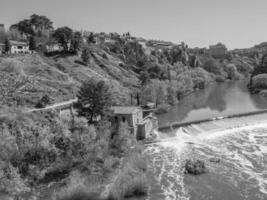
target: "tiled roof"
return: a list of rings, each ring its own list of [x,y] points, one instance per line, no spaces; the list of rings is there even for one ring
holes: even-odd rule
[[[114,114],[131,114],[139,111],[141,108],[136,106],[114,106],[110,108],[113,110]]]
[[[29,45],[25,42],[22,42],[18,41],[10,40],[10,44],[13,45],[27,46]]]

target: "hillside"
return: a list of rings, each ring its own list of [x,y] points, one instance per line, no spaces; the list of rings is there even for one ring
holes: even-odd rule
[[[90,61],[88,65],[85,65],[80,58],[80,54],[68,54],[58,53],[54,55],[46,56],[41,52],[29,55],[15,55],[0,57],[0,72],[2,77],[10,77],[10,82],[24,80],[16,85],[16,91],[12,91],[12,97],[7,100],[8,104],[14,103],[19,106],[34,107],[43,95],[47,95],[52,98],[55,103],[75,98],[77,92],[82,82],[91,78],[95,78],[99,80],[103,80],[108,83],[114,100],[114,104],[127,105],[136,102],[135,95],[141,96],[142,103],[150,102],[161,103],[169,103],[169,98],[178,100],[184,95],[196,89],[201,89],[206,85],[214,81],[224,81],[228,79],[241,79],[247,77],[254,67],[256,63],[255,59],[245,56],[236,55],[229,57],[216,59],[208,55],[188,53],[188,48],[180,49],[174,45],[171,49],[161,50],[155,50],[148,46],[142,47],[137,41],[122,41],[118,40],[115,44],[95,45],[90,45]],[[158,98],[157,92],[162,92],[161,99]],[[159,90],[155,89],[157,84],[160,85]]]
[[[6,57],[0,58],[0,70],[2,74],[13,75],[21,79],[22,77],[28,80],[19,90],[20,102],[23,105],[35,105],[40,98],[44,95],[47,94],[57,102],[70,99],[74,97],[81,83],[90,78],[95,78],[107,81],[112,91],[118,97],[118,101],[127,103],[129,99],[129,87],[135,86],[138,81],[136,74],[119,66],[120,61],[118,58],[108,55],[108,59],[102,58],[102,50],[95,49],[93,53],[94,57],[92,57],[89,66],[84,66],[79,57],[75,55],[67,56],[59,56],[46,57],[38,54]]]

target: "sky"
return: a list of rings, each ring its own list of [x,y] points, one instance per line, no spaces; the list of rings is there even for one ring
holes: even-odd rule
[[[3,23],[7,27],[23,19],[28,18],[33,14],[45,15],[54,22],[54,27],[68,26],[76,30],[85,30],[97,32],[114,32],[123,33],[129,31],[133,36],[142,37],[148,39],[153,39],[169,41],[176,43],[183,41],[191,47],[204,47],[221,42],[225,44],[229,49],[240,48],[247,48],[262,42],[267,41],[267,0],[0,0],[0,23]]]

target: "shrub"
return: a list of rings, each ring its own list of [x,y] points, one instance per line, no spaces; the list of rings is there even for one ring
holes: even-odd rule
[[[207,61],[203,63],[202,68],[204,68],[206,71],[216,74],[216,75],[221,74],[221,70],[219,65],[214,59],[211,59],[207,60]]]
[[[29,188],[28,188],[18,172],[19,171],[10,164],[11,163],[5,163],[7,164],[0,163],[0,180],[1,178],[0,185],[0,191],[4,193],[7,193],[8,195],[15,196],[19,195],[21,193],[29,191]]]
[[[260,74],[255,76],[254,76],[252,80],[252,88],[259,89],[267,89],[267,74]]]
[[[87,47],[82,50],[82,54],[81,57],[84,63],[87,64],[89,63],[91,55],[91,52],[90,48]]]
[[[170,108],[171,107],[167,104],[160,104],[155,111],[156,114],[162,114],[167,113]]]
[[[204,161],[196,160],[197,161],[190,160],[186,160],[185,167],[185,173],[193,174],[194,175],[198,175],[202,174],[206,172],[205,164]]]
[[[237,70],[236,66],[233,64],[229,64],[225,66],[225,70],[227,74],[229,79],[233,80],[237,80],[241,78],[241,76]]]
[[[112,156],[110,156],[106,158],[104,162],[104,169],[106,172],[110,172],[114,170],[113,169],[117,167],[117,165],[118,167],[120,163],[120,159],[116,157]]]
[[[98,186],[99,187],[98,183],[89,183],[87,184],[86,176],[85,176],[78,171],[73,171],[70,175],[67,181],[67,185],[64,187],[59,191],[53,194],[53,200],[100,200],[100,196],[98,190],[99,190]]]
[[[109,199],[116,200],[121,200],[127,197],[138,196],[144,195],[147,194],[148,188],[148,182],[146,177],[144,173],[140,172],[139,172],[130,166],[128,164],[127,167],[123,168],[120,172],[117,178],[112,185],[110,191],[109,195]]]

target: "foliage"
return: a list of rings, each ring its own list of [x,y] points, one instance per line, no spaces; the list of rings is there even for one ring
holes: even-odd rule
[[[111,96],[109,92],[109,88],[107,84],[103,81],[96,81],[95,79],[91,79],[83,83],[77,95],[78,101],[75,105],[75,107],[77,110],[78,115],[87,118],[88,122],[89,123],[93,123],[99,116],[103,118],[105,116],[108,114],[108,111],[111,104]]]
[[[145,158],[137,154],[134,154],[134,156],[130,155],[130,156],[127,160],[123,166],[114,182],[113,182],[111,186],[109,195],[109,199],[116,200],[121,200],[128,197],[138,196],[142,196],[147,194],[148,190],[148,181],[145,175],[146,167],[144,164],[145,162],[144,160]]]
[[[87,40],[87,44],[92,44],[96,43],[96,40],[93,32],[92,32],[88,35]]]
[[[91,55],[91,51],[89,47],[85,47],[82,52],[81,57],[84,63],[87,64],[89,63]]]
[[[82,35],[80,32],[75,32],[72,39],[71,40],[71,44],[70,48],[72,52],[73,51],[76,53],[80,50],[83,42]]]
[[[73,33],[72,29],[66,26],[64,27],[57,28],[53,34],[53,36],[56,40],[57,38],[58,43],[63,47],[64,51],[68,51],[69,49],[69,45],[71,41]]]
[[[29,50],[36,50],[36,42],[34,36],[31,36],[29,42]]]
[[[26,34],[24,35],[31,36],[36,35],[41,36],[45,30],[52,30],[53,28],[53,22],[45,16],[41,16],[36,14],[34,14],[29,18],[31,19],[25,19],[21,21],[20,20],[17,24],[13,24],[10,28],[10,30],[17,30],[22,34]]]
[[[217,75],[220,75],[221,74],[221,70],[219,64],[213,59],[209,59],[205,61],[201,67],[205,69],[207,71],[213,73]]]
[[[5,52],[8,53],[9,53],[11,49],[11,45],[9,40],[10,39],[6,38],[5,43]]]
[[[252,82],[252,87],[256,89],[267,89],[267,74],[265,73],[261,74],[260,74],[253,77]]]
[[[78,171],[73,171],[70,175],[69,179],[68,180],[67,185],[58,191],[53,195],[53,200],[100,200],[99,194],[95,191],[93,190],[96,190],[98,186],[97,183],[93,183],[90,185],[88,185],[87,181],[84,175],[83,175]],[[92,185],[94,184],[95,186]]]
[[[129,149],[129,147],[133,146],[135,139],[133,134],[130,130],[127,123],[125,123],[121,122],[117,131],[111,142],[111,146],[115,155],[119,155],[128,153]]]
[[[171,105],[174,105],[178,103],[177,94],[174,88],[175,87],[169,86],[167,88],[167,103]]]
[[[241,78],[241,74],[239,74],[239,72],[237,70],[236,66],[233,64],[228,64],[225,66],[225,70],[228,75],[228,78],[231,80],[237,80]]]
[[[155,111],[156,114],[162,114],[167,113],[170,108],[171,107],[167,104],[162,104],[158,105],[157,109]]]
[[[186,160],[185,167],[185,173],[193,174],[194,175],[198,175],[202,174],[206,172],[205,162],[200,160],[192,161],[194,160]]]
[[[161,104],[161,103],[165,102],[166,92],[166,84],[162,81],[156,80],[158,79],[154,79],[150,81],[152,82],[143,87],[141,92],[142,102],[143,104],[147,104],[148,102],[152,102],[156,104],[157,105]]]
[[[19,101],[20,93],[22,92],[23,88],[29,81],[28,79],[22,76],[19,76],[13,73],[0,72],[0,91],[1,89],[0,97],[0,101],[2,105],[10,105],[15,104]]]

